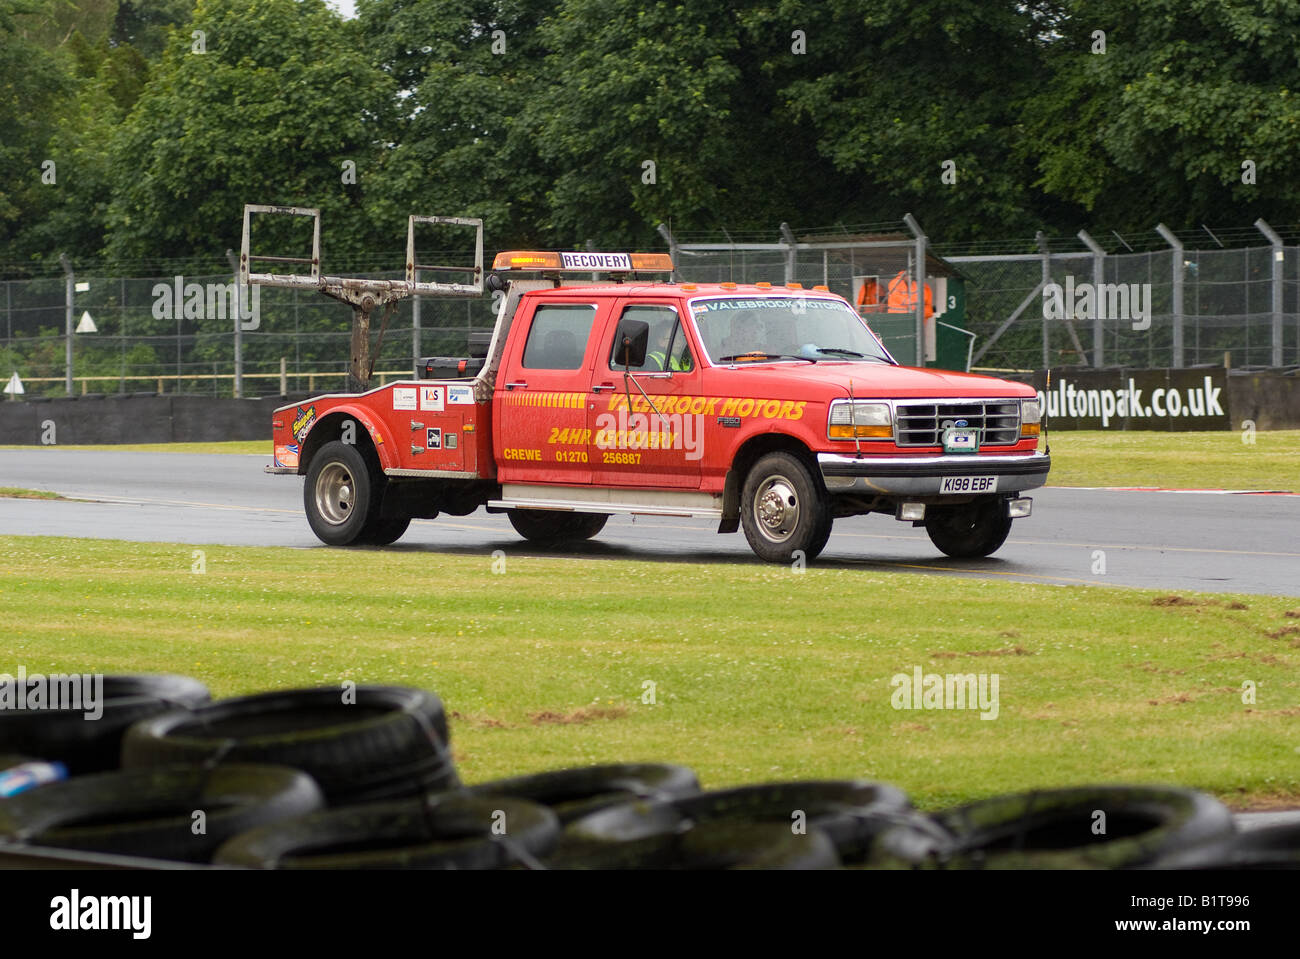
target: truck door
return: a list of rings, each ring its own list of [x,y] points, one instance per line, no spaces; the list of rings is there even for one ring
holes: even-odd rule
[[[686,488],[697,489],[700,485],[705,401],[702,394],[699,352],[690,342],[676,306],[670,300],[659,303],[621,299],[607,319],[595,359],[591,382],[589,457],[595,485]],[[623,367],[614,363],[617,329],[624,318],[649,323],[649,338],[645,363],[632,369],[626,383]]]
[[[493,447],[500,481],[576,485],[591,484],[592,472],[586,440],[593,346],[592,331],[601,312],[601,298],[577,299],[570,301],[549,300],[536,303],[509,340],[495,394]]]

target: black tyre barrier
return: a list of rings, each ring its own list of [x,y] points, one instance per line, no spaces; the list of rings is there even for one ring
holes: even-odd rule
[[[273,692],[219,701],[188,712],[176,711],[153,717],[131,727],[122,740],[122,764],[125,769],[177,763],[245,762],[284,765],[304,770],[317,781],[331,806],[404,797],[453,788],[460,785],[449,750],[445,714],[439,698],[431,692],[404,687],[358,686],[347,691],[334,687]]]
[[[26,753],[63,762],[73,775],[118,769],[122,735],[130,725],[150,716],[176,709],[191,709],[208,702],[211,697],[206,686],[192,678],[175,675],[108,675],[103,677],[101,715],[93,721],[86,719],[86,710],[0,709],[0,752]]]
[[[1300,824],[1285,824],[1242,831],[1217,842],[1173,853],[1159,861],[1153,868],[1189,870],[1300,870]]]
[[[1005,795],[943,811],[930,818],[951,838],[949,843],[916,830],[894,829],[881,834],[869,865],[886,868],[1120,869],[1161,866],[1167,857],[1230,837],[1236,830],[1230,811],[1215,799],[1189,789],[1157,786],[1093,786]]]
[[[210,769],[197,766],[163,767],[92,774],[47,785],[0,801],[0,840],[54,848],[206,863],[225,840],[270,822],[307,814],[323,807],[324,797],[315,782],[303,772],[283,767],[257,765],[225,764]]]
[[[648,763],[639,764],[629,763],[563,769],[476,784],[464,790],[467,794],[479,796],[505,796],[530,800],[550,807],[564,825],[605,808],[634,799],[672,799],[695,795],[701,788],[693,770],[681,765]]]
[[[696,824],[720,821],[779,823],[788,833],[798,829],[822,831],[832,843],[841,861],[856,861],[867,854],[876,835],[907,820],[911,805],[905,794],[893,786],[865,781],[813,781],[756,785],[701,794],[685,798],[648,802],[627,802],[590,815],[571,824],[565,834],[563,853],[581,856],[593,846],[615,844],[629,847],[625,852],[633,855],[637,848],[652,850],[669,844],[673,836],[692,829]]]
[[[690,870],[751,869],[792,870],[837,869],[842,865],[834,843],[827,834],[815,827],[797,834],[786,824],[726,819],[717,819],[691,825],[682,832],[657,833],[640,841],[591,843],[580,847],[563,846],[546,862],[547,868],[569,870],[601,869],[606,870],[649,869]]]
[[[266,869],[497,869],[517,864],[533,866],[555,846],[561,828],[555,814],[542,805],[506,797],[469,797],[454,793],[413,800],[369,804],[325,811],[253,830],[224,843],[214,858],[215,864]]]

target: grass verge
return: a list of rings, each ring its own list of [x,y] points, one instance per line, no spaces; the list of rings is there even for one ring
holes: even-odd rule
[[[65,498],[60,494],[50,491],[29,489],[13,487],[0,487],[0,498],[55,500],[61,500]]]
[[[207,547],[48,538],[0,537],[0,635],[7,637],[0,672],[171,671],[203,679],[217,696],[354,681],[416,685],[439,692],[451,716],[454,752],[466,782],[564,766],[631,760],[677,761],[694,767],[707,787],[780,779],[862,777],[896,783],[926,809],[1019,789],[1101,782],[1171,782],[1207,790],[1238,806],[1300,801],[1300,613],[1295,600],[929,578],[897,573],[812,568],[802,573],[754,564],[697,564],[505,557],[505,573],[493,573],[493,557],[434,556],[402,552]],[[893,709],[891,679],[916,667],[925,673],[998,674],[998,718],[984,721],[977,710]]]
[[[1103,431],[1059,431],[1050,433],[1052,468],[1048,482],[1054,486],[1137,486],[1273,490],[1300,492],[1300,430],[1255,432],[1252,443],[1243,442],[1243,434],[1231,431],[1186,433]]]

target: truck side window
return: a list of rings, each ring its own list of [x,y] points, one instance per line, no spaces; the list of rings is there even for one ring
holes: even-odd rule
[[[594,304],[564,304],[560,305],[541,305],[536,309],[525,346],[522,362],[523,368],[538,369],[578,370],[581,366],[597,310]]]
[[[630,368],[641,372],[686,371],[693,369],[694,365],[687,340],[676,312],[672,307],[659,305],[632,305],[623,310],[622,318],[642,321],[650,324],[647,352],[644,365]],[[612,371],[624,368],[615,362],[614,357],[617,347],[617,342],[611,344],[609,367]]]

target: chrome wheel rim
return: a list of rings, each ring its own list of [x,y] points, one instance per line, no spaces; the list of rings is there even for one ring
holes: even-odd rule
[[[801,509],[794,485],[787,477],[778,474],[769,477],[760,484],[755,493],[753,503],[753,515],[757,529],[771,542],[780,543],[789,539],[798,527]]]
[[[331,525],[343,525],[351,515],[354,507],[355,485],[350,471],[340,463],[330,463],[318,474],[315,490],[315,500],[318,514]]]

